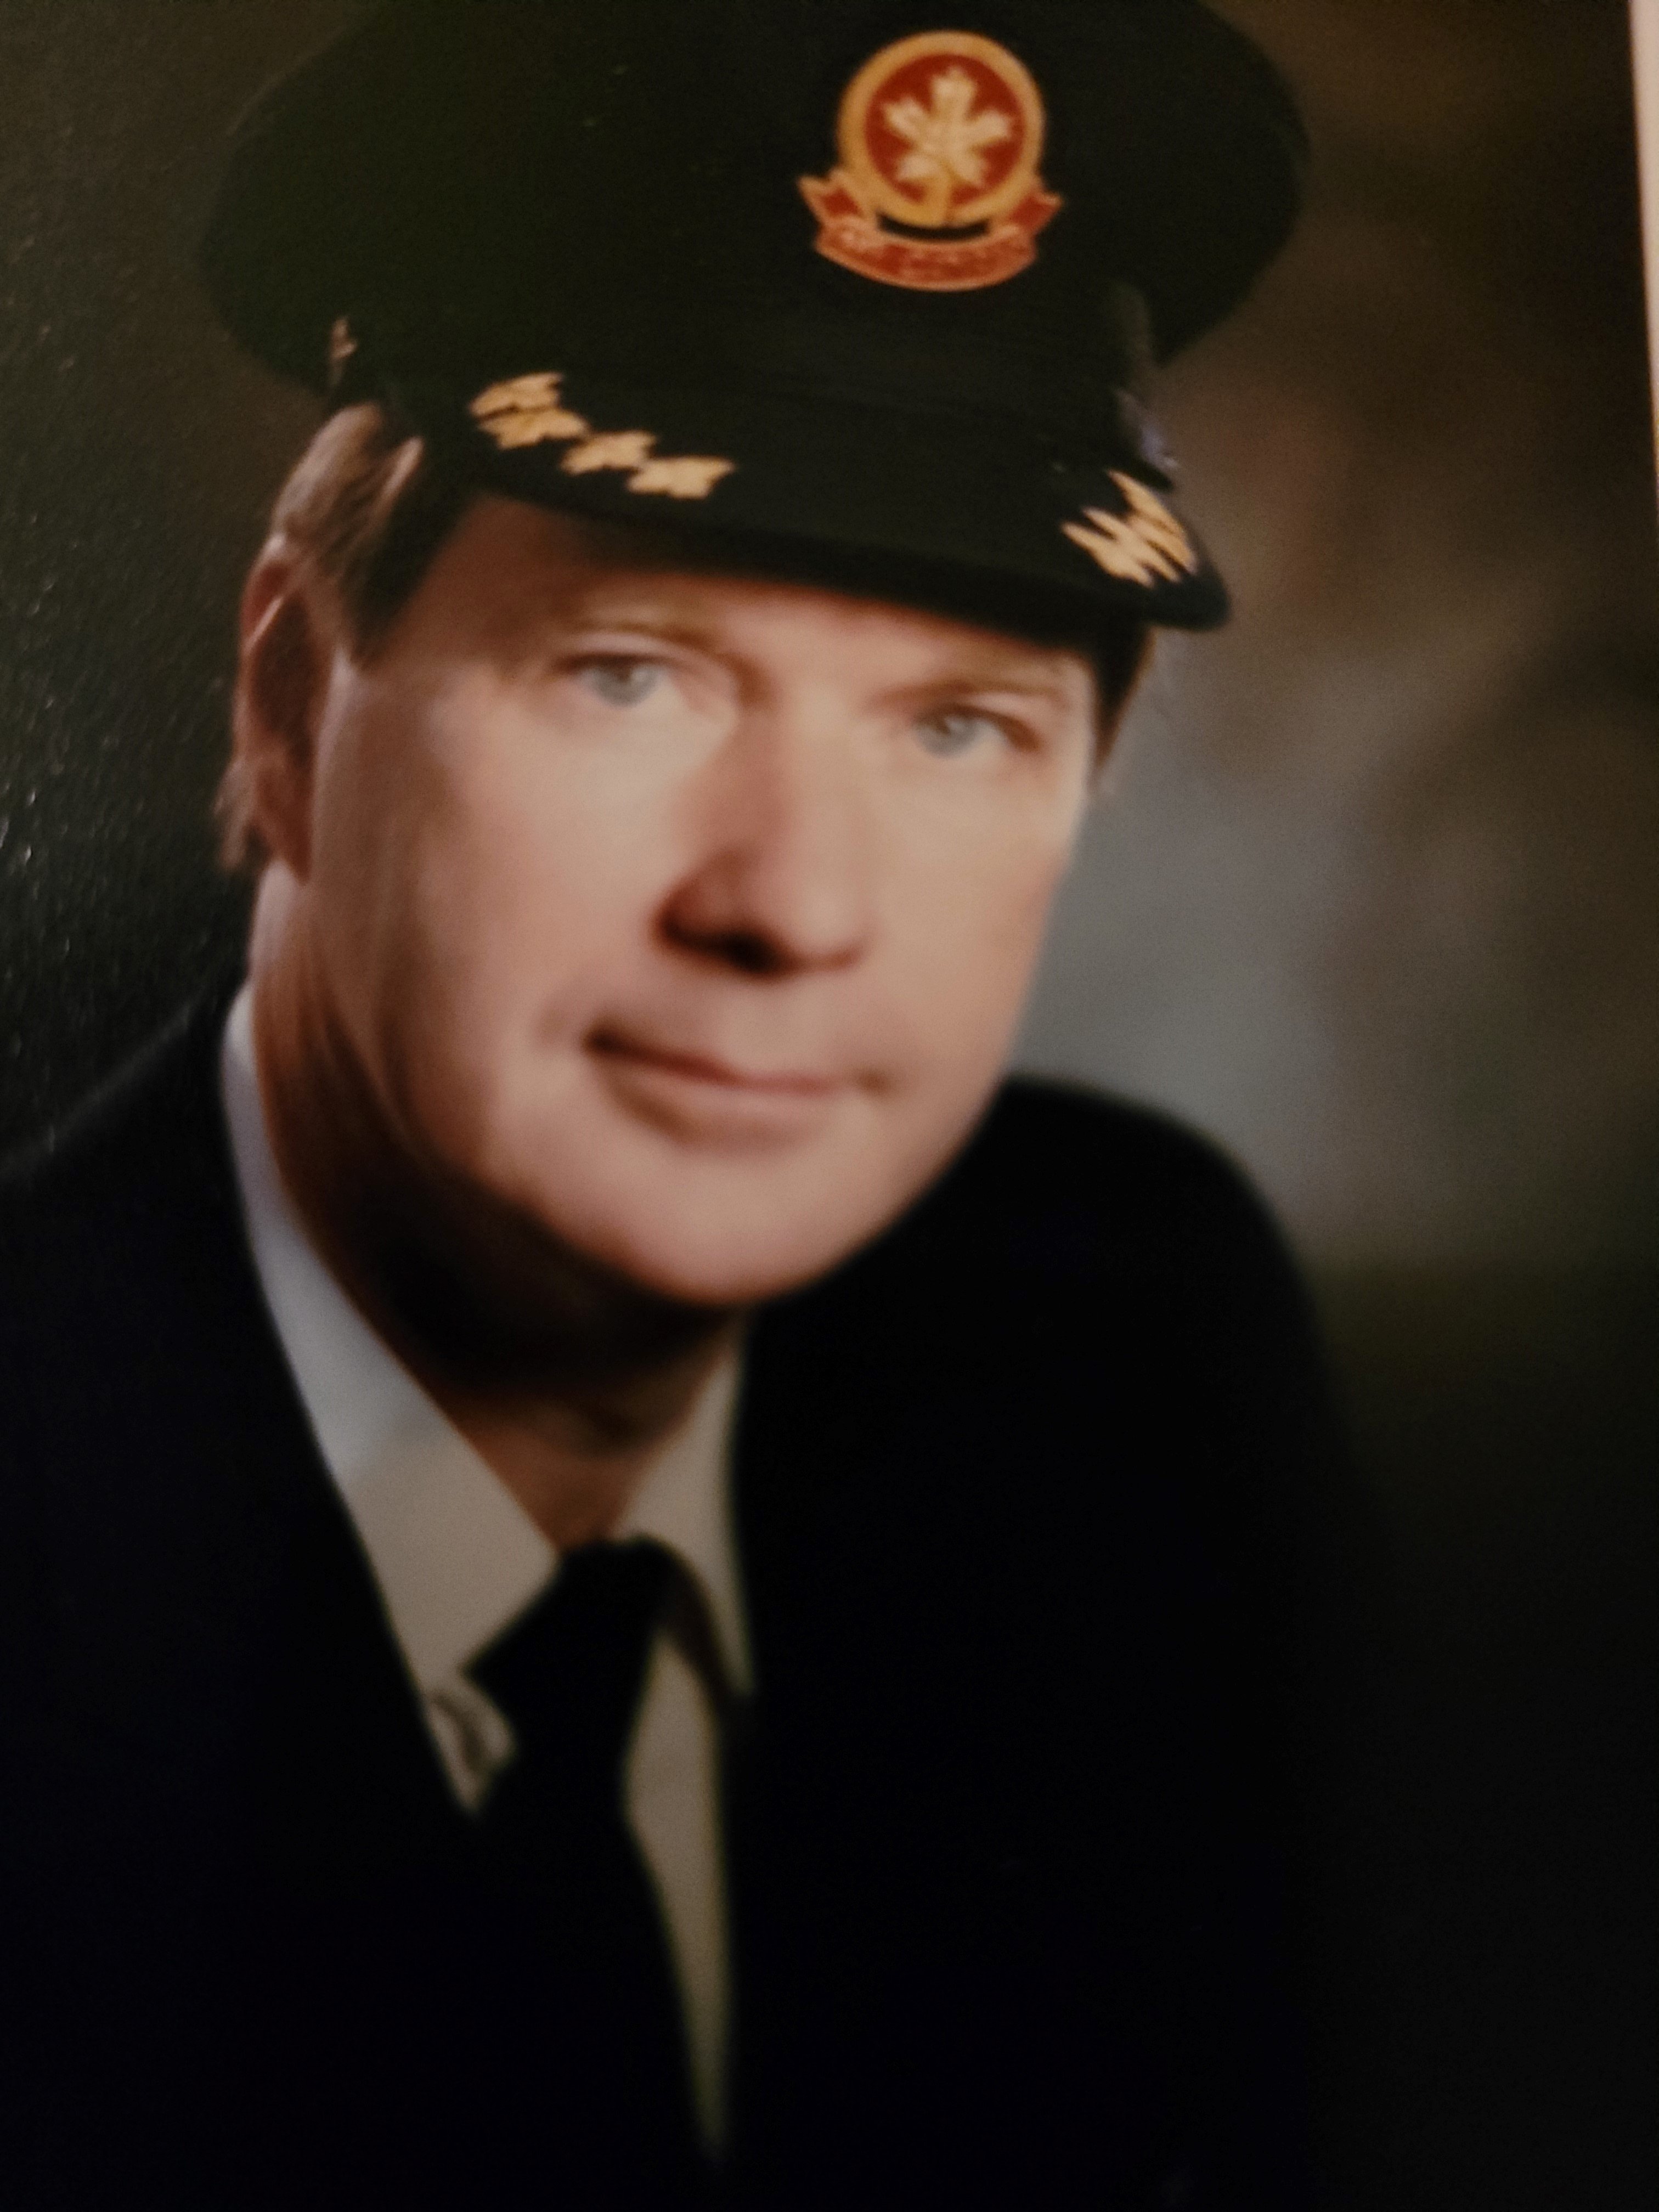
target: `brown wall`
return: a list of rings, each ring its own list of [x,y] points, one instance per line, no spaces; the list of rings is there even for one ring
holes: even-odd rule
[[[1624,9],[1577,0],[1230,0],[1299,87],[1316,144],[1314,200],[1301,234],[1239,319],[1176,371],[1164,409],[1193,505],[1237,588],[1233,629],[1167,652],[1066,906],[1027,1042],[1031,1059],[1169,1102],[1224,1137],[1264,1180],[1313,1265],[1391,1559],[1390,1625],[1332,1918],[1322,2049],[1334,2200],[1370,2208],[1635,2207],[1654,2202],[1655,1492],[1659,1480],[1659,583]]]

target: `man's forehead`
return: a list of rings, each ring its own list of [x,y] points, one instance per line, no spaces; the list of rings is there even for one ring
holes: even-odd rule
[[[1000,679],[1067,688],[1073,672],[1091,664],[1091,639],[1027,634],[969,606],[951,606],[948,579],[863,572],[864,562],[825,562],[773,546],[592,520],[484,493],[470,506],[434,584],[445,589],[444,566],[456,572],[457,586],[483,592],[511,619],[567,629],[573,623],[629,623],[696,640],[746,617],[782,623],[816,617],[872,649],[878,637],[904,637],[915,649],[932,648],[939,660]]]
[[[1091,643],[1080,638],[1032,636],[948,605],[949,584],[923,577],[860,576],[858,563],[819,563],[781,549],[584,518],[488,494],[475,499],[453,544],[451,562],[514,620],[563,630],[576,623],[637,627],[697,643],[747,621],[786,629],[793,620],[838,629],[854,649],[896,640],[974,678],[1069,691],[1090,672]]]

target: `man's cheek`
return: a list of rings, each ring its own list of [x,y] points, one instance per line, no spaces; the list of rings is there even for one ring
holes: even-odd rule
[[[1046,886],[1008,886],[989,871],[931,907],[919,904],[906,930],[909,941],[906,963],[915,1020],[922,1035],[936,1038],[941,1047],[958,1038],[972,1050],[977,1040],[1016,1016],[1041,943],[1050,899]]]

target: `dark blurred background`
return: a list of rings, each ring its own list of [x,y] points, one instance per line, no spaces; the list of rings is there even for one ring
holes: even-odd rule
[[[1331,2203],[1366,2212],[1647,2212],[1656,2200],[1655,1545],[1659,1459],[1659,598],[1626,15],[1621,0],[1224,0],[1298,87],[1316,149],[1310,217],[1244,313],[1169,377],[1162,405],[1194,512],[1235,586],[1237,621],[1220,639],[1166,641],[1060,916],[1024,1057],[1169,1105],[1219,1136],[1267,1189],[1315,1279],[1388,1561],[1384,1622],[1356,1722],[1357,1780],[1332,1856],[1320,2026],[1322,2153]],[[188,259],[225,127],[261,81],[355,13],[349,0],[0,0],[0,1146],[36,1132],[236,948],[244,900],[215,872],[207,813],[222,750],[235,596],[270,497],[313,417],[229,349],[192,293]]]

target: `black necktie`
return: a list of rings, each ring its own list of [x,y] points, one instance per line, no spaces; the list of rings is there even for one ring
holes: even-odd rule
[[[623,1768],[653,1634],[670,1609],[684,1576],[672,1553],[654,1541],[595,1544],[566,1554],[551,1588],[470,1670],[514,1726],[519,1749],[486,1805],[480,1835],[489,1873],[520,1912],[537,1966],[527,1982],[534,2017],[525,2023],[544,2085],[550,2183],[580,2184],[570,2203],[691,2203],[702,2195],[704,2174],[692,2118],[684,2039],[674,1971],[653,1887],[625,1817]]]

